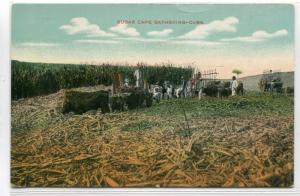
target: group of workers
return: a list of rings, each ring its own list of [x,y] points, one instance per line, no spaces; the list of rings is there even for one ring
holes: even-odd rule
[[[206,86],[206,80],[202,78],[201,72],[198,72],[197,76],[196,77],[196,89],[198,92],[198,97],[200,100],[203,95],[203,91]],[[237,94],[238,82],[236,78],[236,76],[233,76],[230,84],[231,92],[232,92],[231,95],[234,96]]]
[[[173,96],[172,95],[178,98],[179,97],[187,97],[191,96],[193,88],[197,93],[198,91],[198,98],[201,99],[201,98],[204,94],[204,90],[206,87],[207,80],[203,78],[201,72],[198,72],[194,78],[194,79],[186,81],[182,76],[182,83],[180,87],[176,89],[170,84],[168,83],[163,83],[165,84],[161,87],[163,92],[161,92],[163,96],[166,92],[167,96],[165,97],[169,98]],[[230,85],[231,91],[231,95],[234,96],[237,94],[238,82],[235,76],[233,76]],[[143,86],[143,82],[140,70],[138,68],[134,73],[134,75],[136,79],[136,87],[140,87]],[[152,89],[154,90],[154,94],[158,94],[160,92],[158,92],[159,87],[160,86],[156,85],[156,89]]]

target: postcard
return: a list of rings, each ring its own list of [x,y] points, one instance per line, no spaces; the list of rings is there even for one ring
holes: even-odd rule
[[[292,187],[294,182],[294,7],[290,4],[13,4],[12,8],[11,57],[11,187],[16,188],[49,187],[82,188],[133,187],[138,188],[153,187],[181,188],[226,187],[232,188],[253,187]]]

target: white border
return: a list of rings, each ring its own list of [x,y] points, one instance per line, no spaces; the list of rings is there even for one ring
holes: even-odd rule
[[[136,0],[132,1],[124,0],[90,0],[86,1],[82,0],[11,0],[2,0],[0,3],[0,74],[0,158],[0,196],[4,196],[12,194],[15,195],[91,195],[99,194],[104,195],[127,195],[131,194],[136,195],[160,195],[164,194],[171,195],[201,194],[208,195],[230,195],[235,194],[254,195],[258,195],[271,193],[272,195],[277,194],[281,195],[292,194],[300,195],[300,139],[299,124],[300,112],[297,100],[300,96],[298,85],[300,82],[299,74],[300,70],[299,66],[295,66],[295,130],[295,153],[294,160],[295,172],[294,189],[282,189],[274,188],[270,189],[260,188],[225,189],[219,188],[216,189],[212,188],[191,188],[187,189],[177,188],[149,188],[111,189],[107,188],[103,189],[77,189],[73,188],[69,189],[53,188],[11,189],[10,186],[10,136],[10,25],[11,5],[14,3],[187,3],[182,0]],[[299,29],[300,25],[299,16],[300,2],[288,0],[287,1],[279,0],[266,0],[258,2],[252,2],[248,0],[238,0],[234,1],[222,0],[215,0],[211,2],[200,0],[189,0],[188,3],[208,3],[206,4],[219,3],[231,4],[234,3],[293,3],[295,7],[295,65],[299,65],[299,44],[300,40],[298,35],[300,35]]]
[[[9,182],[10,176],[10,141],[10,59],[10,27],[10,15],[9,2],[5,0],[5,3],[1,2],[0,11],[0,71],[0,131],[0,164],[1,168],[0,173],[0,184],[1,188],[0,189],[1,195],[5,196],[9,194],[10,190],[10,186]]]

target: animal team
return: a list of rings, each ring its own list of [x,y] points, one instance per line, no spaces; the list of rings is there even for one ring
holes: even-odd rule
[[[200,71],[192,79],[187,81],[182,77],[181,80],[181,84],[178,86],[172,85],[169,81],[165,81],[161,86],[157,83],[149,87],[148,91],[153,94],[153,98],[155,102],[159,102],[161,99],[165,99],[178,98],[182,97],[184,98],[198,96],[199,100],[204,96],[215,96],[219,97],[228,96],[234,96],[238,94],[243,94],[244,90],[243,89],[243,83],[237,81],[236,77],[233,76],[231,81],[227,81],[211,80],[203,78]],[[141,80],[141,75],[139,71],[140,70],[136,70],[134,74],[136,81],[136,87],[142,87]]]

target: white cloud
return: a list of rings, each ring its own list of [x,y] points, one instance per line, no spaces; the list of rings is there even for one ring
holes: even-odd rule
[[[110,28],[111,31],[124,35],[129,36],[139,36],[140,34],[136,29],[132,27],[128,27],[128,24],[117,24],[119,25]]]
[[[70,20],[70,24],[60,26],[60,29],[65,31],[66,33],[70,35],[79,34],[83,34],[87,36],[88,37],[112,37],[116,36],[115,34],[107,32],[103,30],[101,30],[99,26],[95,24],[91,24],[86,18],[82,17],[76,17],[78,18],[73,18]]]
[[[165,29],[161,31],[152,31],[147,33],[147,35],[155,37],[162,37],[167,36],[174,31],[171,29]]]
[[[97,44],[116,44],[120,43],[119,41],[111,40],[75,40],[74,42],[78,43],[82,43]]]
[[[252,37],[258,39],[268,39],[273,38],[280,37],[288,35],[288,31],[286,29],[282,29],[280,30],[279,30],[273,33],[268,33],[264,31],[257,31],[252,34]]]
[[[41,42],[24,42],[19,44],[22,46],[33,47],[54,47],[62,45],[57,43]]]
[[[257,31],[251,34],[253,35],[250,36],[238,37],[230,38],[226,38],[220,40],[222,41],[232,41],[249,42],[258,42],[267,40],[275,38],[287,36],[288,35],[288,31],[286,29],[282,29],[273,33],[269,33],[265,31]]]
[[[117,40],[123,40],[132,41],[147,42],[164,42],[168,40],[162,39],[153,39],[138,37],[118,37],[114,39]]]
[[[235,17],[228,17],[222,20],[216,20],[211,22],[207,24],[203,24],[197,25],[195,29],[191,31],[180,37],[180,38],[191,39],[203,39],[207,37],[212,34],[220,32],[236,32],[236,26],[239,22],[239,20]]]
[[[206,41],[200,40],[171,40],[167,42],[170,44],[176,44],[189,45],[204,46],[214,46],[224,44],[221,42]]]

